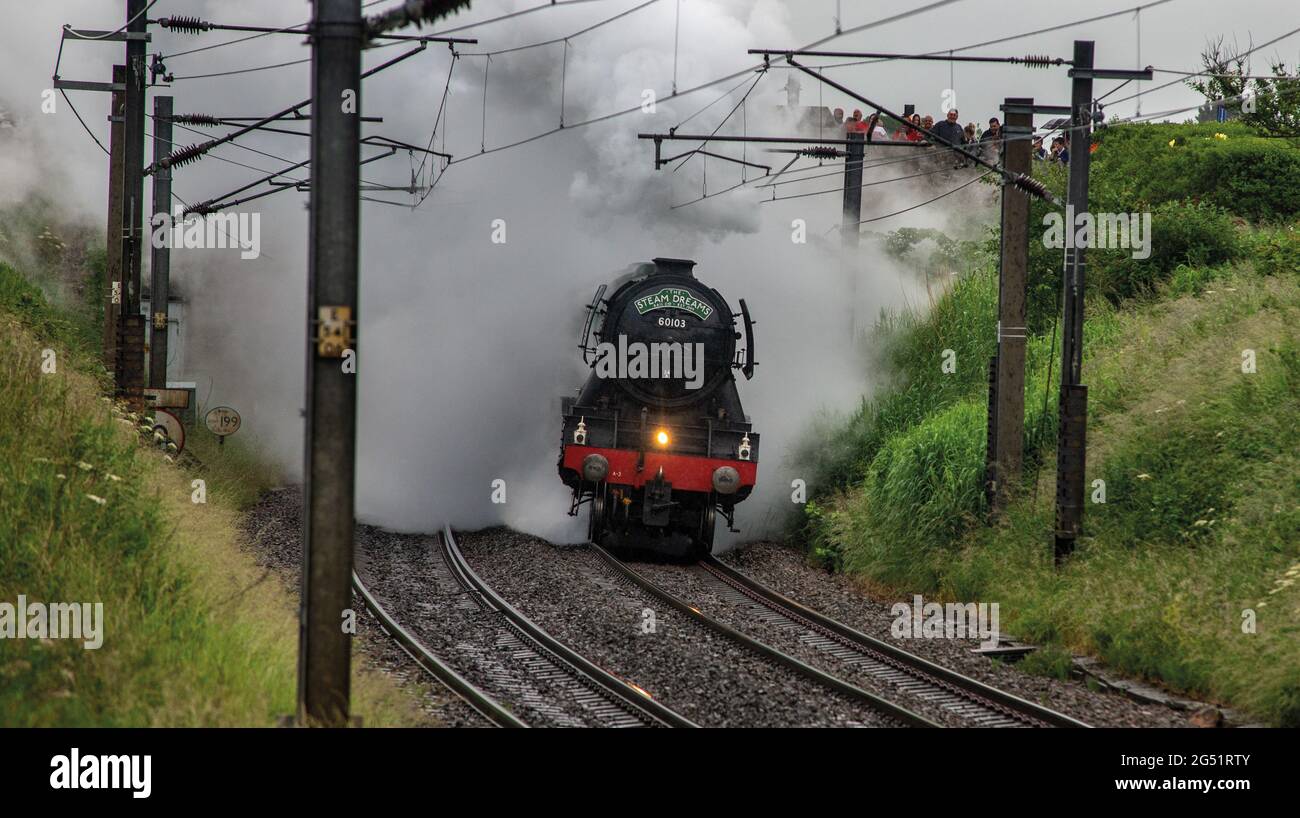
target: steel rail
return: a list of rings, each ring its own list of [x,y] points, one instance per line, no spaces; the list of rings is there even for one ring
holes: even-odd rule
[[[942,726],[923,716],[813,667],[792,656],[778,650],[708,616],[638,573],[616,557],[595,543],[588,545],[616,572],[646,592],[698,623],[714,631],[730,641],[849,699],[861,703],[907,726],[918,727],[939,727]]]
[[[1090,726],[1076,719],[988,685],[860,632],[782,595],[709,555],[699,565],[709,573],[754,601],[839,644],[904,673],[929,686],[961,697],[966,702],[1029,724],[1081,728]]]
[[[488,694],[475,686],[443,662],[400,625],[382,606],[366,586],[354,570],[352,574],[352,584],[354,589],[362,598],[367,608],[376,618],[386,633],[395,640],[405,653],[419,666],[496,727],[525,728],[529,726]]]
[[[467,588],[503,615],[516,630],[567,666],[574,678],[612,702],[655,725],[671,727],[698,727],[698,725],[652,698],[644,692],[598,666],[557,640],[512,606],[475,573],[459,549],[450,526],[445,526],[441,540],[445,556],[457,578],[465,583]]]

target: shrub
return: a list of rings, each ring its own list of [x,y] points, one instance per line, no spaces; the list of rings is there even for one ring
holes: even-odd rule
[[[1213,205],[1175,201],[1159,204],[1152,213],[1149,257],[1144,259],[1133,258],[1129,250],[1095,250],[1089,252],[1089,287],[1114,302],[1131,297],[1149,295],[1181,265],[1191,265],[1199,267],[1218,265],[1236,258],[1242,249],[1235,227],[1228,215]]]
[[[796,459],[805,465],[818,494],[860,481],[884,440],[893,433],[905,429],[935,411],[984,388],[987,383],[987,362],[994,351],[997,302],[997,278],[989,269],[959,277],[926,314],[906,310],[882,315],[873,333],[873,371],[890,373],[893,380],[879,398],[865,399],[852,417],[840,425],[822,420],[812,425]],[[956,372],[948,374],[941,372],[942,352],[949,349],[956,355]]]
[[[839,557],[847,569],[861,571],[888,584],[932,586],[936,577],[929,553],[948,544],[973,521],[982,508],[986,413],[982,400],[964,400],[934,414],[909,429],[890,436],[873,459],[860,490],[845,499],[842,506],[830,515],[822,514],[820,546],[824,553],[833,552],[832,542],[843,552]]]
[[[1300,272],[1300,232],[1293,226],[1272,230],[1267,230],[1256,233],[1251,240],[1251,251],[1253,255],[1257,272],[1266,275],[1294,275]]]
[[[1207,202],[1227,211],[1257,221],[1286,220],[1300,213],[1300,152],[1284,140],[1262,137],[1241,123],[1209,123],[1197,125],[1152,124],[1124,125],[1103,129],[1095,135],[1100,147],[1093,156],[1091,204],[1095,210],[1120,212],[1182,199]]]

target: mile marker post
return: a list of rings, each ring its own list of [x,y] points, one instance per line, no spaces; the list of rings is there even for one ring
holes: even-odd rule
[[[238,412],[231,407],[219,406],[208,411],[205,416],[205,424],[210,431],[218,437],[219,447],[224,447],[224,441],[226,437],[233,434],[239,430],[242,424],[242,419]]]

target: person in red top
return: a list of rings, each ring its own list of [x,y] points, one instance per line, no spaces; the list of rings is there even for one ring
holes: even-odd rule
[[[922,126],[922,120],[919,114],[914,113],[911,118],[911,124],[916,127],[907,129],[906,138],[909,141],[916,142],[923,141],[925,137],[918,128]]]
[[[866,124],[863,120],[863,115],[861,109],[854,109],[851,119],[846,120],[846,131],[850,133],[855,132],[866,132]]]

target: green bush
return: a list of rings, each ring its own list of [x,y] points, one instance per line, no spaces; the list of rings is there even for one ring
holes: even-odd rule
[[[1272,230],[1262,230],[1254,234],[1250,239],[1251,249],[1257,272],[1266,275],[1294,275],[1300,272],[1300,232],[1292,225]]]
[[[1116,304],[1128,298],[1150,295],[1160,283],[1168,281],[1180,265],[1216,266],[1237,258],[1243,249],[1230,213],[1257,215],[1230,197],[1221,202],[1210,186],[1222,181],[1195,175],[1187,165],[1189,153],[1170,152],[1168,140],[1189,140],[1197,157],[1207,157],[1214,151],[1237,150],[1224,145],[1267,144],[1270,151],[1276,150],[1278,140],[1259,139],[1239,123],[1225,123],[1217,129],[1204,126],[1120,126],[1100,131],[1091,173],[1090,204],[1092,213],[1151,213],[1149,258],[1133,259],[1131,250],[1094,248],[1088,251],[1088,292]],[[1044,246],[1045,217],[1057,209],[1044,201],[1031,202],[1029,261],[1027,275],[1027,325],[1031,333],[1045,333],[1057,318],[1064,254],[1061,248]],[[1038,163],[1034,172],[1058,195],[1064,190],[1066,168]],[[1296,184],[1300,186],[1300,156],[1296,156]],[[1225,127],[1229,140],[1214,139]]]
[[[1058,212],[1056,207],[1042,200],[1033,200],[1030,204],[1028,261],[1026,275],[1026,326],[1031,334],[1040,334],[1048,331],[1057,317],[1060,309],[1060,296],[1064,258],[1063,249],[1047,247],[1043,240],[1046,228],[1043,221],[1049,213]],[[1045,171],[1060,177],[1063,171],[1058,165],[1036,170],[1036,174]]]
[[[1158,285],[1168,280],[1180,265],[1203,267],[1222,264],[1239,256],[1243,248],[1231,219],[1219,208],[1209,204],[1172,201],[1155,206],[1151,215],[1150,256],[1144,259],[1134,258],[1131,250],[1089,250],[1089,268],[1088,288],[1114,302],[1153,293]]]
[[[1226,271],[1225,267],[1205,267],[1180,264],[1175,268],[1169,282],[1166,292],[1169,296],[1174,297],[1185,295],[1197,295],[1203,293],[1211,283],[1223,277]]]
[[[865,399],[856,413],[842,424],[820,420],[809,431],[797,459],[806,465],[818,494],[860,481],[885,438],[918,422],[926,416],[986,387],[987,363],[994,351],[998,278],[989,269],[959,277],[926,314],[907,310],[882,315],[871,338],[874,345],[872,371],[890,373],[892,380],[878,398]],[[952,374],[941,372],[942,352],[949,349],[956,355],[956,369]]]
[[[835,554],[847,570],[863,572],[875,579],[899,586],[932,587],[938,576],[931,552],[947,545],[970,524],[982,507],[986,409],[979,400],[963,400],[888,438],[871,463],[860,490],[853,493],[836,511],[822,515],[818,545],[826,552]]]
[[[1207,123],[1198,125],[1144,124],[1114,126],[1097,131],[1098,150],[1092,155],[1091,206],[1097,211],[1123,212],[1183,199],[1205,202],[1254,221],[1287,220],[1300,213],[1300,151],[1285,140],[1260,136],[1241,123]]]
[[[42,340],[63,345],[83,363],[89,363],[100,351],[100,341],[95,324],[83,318],[80,313],[64,313],[54,308],[41,289],[31,283],[11,265],[0,261],[0,310],[12,313]]]

